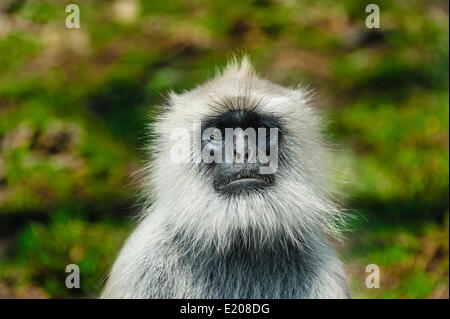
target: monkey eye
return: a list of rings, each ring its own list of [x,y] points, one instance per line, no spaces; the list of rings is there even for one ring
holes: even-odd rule
[[[209,138],[210,138],[211,141],[219,140],[222,139],[222,134],[221,130],[220,130],[216,128],[215,128],[211,134]]]
[[[260,129],[264,129],[265,135],[267,140],[270,139],[270,127],[269,127],[265,125],[262,125],[258,127],[258,131]]]

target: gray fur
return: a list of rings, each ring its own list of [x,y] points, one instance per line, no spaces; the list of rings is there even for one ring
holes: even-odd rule
[[[149,181],[146,188],[153,204],[144,208],[140,224],[127,241],[114,265],[101,298],[347,298],[349,294],[343,266],[328,243],[326,236],[339,236],[335,221],[342,219],[343,213],[335,203],[328,180],[327,167],[324,163],[326,148],[322,138],[320,118],[315,109],[309,105],[307,95],[302,89],[289,89],[271,83],[258,77],[245,57],[241,62],[232,62],[223,72],[207,83],[181,95],[171,94],[167,109],[160,117],[153,129],[157,135],[153,152],[154,158],[148,168]],[[168,155],[171,147],[170,132],[175,127],[192,128],[192,121],[233,108],[251,107],[257,111],[273,114],[283,119],[286,139],[283,151],[288,160],[277,172],[276,184],[266,192],[232,197],[220,197],[212,191],[212,186],[195,168],[195,164],[172,164]],[[246,103],[220,103],[224,98],[228,101],[246,101]]]

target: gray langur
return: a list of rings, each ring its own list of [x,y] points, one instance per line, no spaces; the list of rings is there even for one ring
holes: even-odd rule
[[[329,244],[327,236],[339,236],[337,222],[343,218],[343,212],[335,202],[325,163],[326,146],[321,131],[321,121],[317,111],[308,103],[308,94],[302,89],[285,88],[257,76],[247,58],[233,61],[213,79],[191,91],[180,94],[171,93],[164,113],[158,117],[153,129],[156,136],[152,150],[153,159],[148,167],[148,183],[146,187],[152,203],[144,207],[140,224],[127,240],[110,273],[102,298],[348,298],[349,293],[343,265]],[[222,133],[229,129],[277,129],[278,135],[275,141],[269,137],[257,146],[276,144],[278,167],[273,172],[262,174],[259,169],[266,163],[248,161],[251,145],[247,142],[244,149],[231,148],[232,158],[244,158],[244,162],[197,161],[195,157],[194,136],[201,136],[200,149],[205,150],[216,140],[223,141]],[[174,143],[186,143],[188,161],[173,162]],[[186,140],[173,133],[180,128],[191,135]],[[201,121],[201,125],[192,125],[197,121]]]

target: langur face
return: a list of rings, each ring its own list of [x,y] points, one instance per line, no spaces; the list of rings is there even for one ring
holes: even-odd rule
[[[288,227],[292,231],[326,218],[322,216],[334,210],[325,199],[329,188],[322,167],[323,151],[319,117],[313,108],[309,106],[306,93],[302,90],[282,87],[256,76],[247,61],[239,65],[231,65],[222,74],[190,91],[179,94],[171,94],[165,111],[153,127],[157,138],[153,152],[155,156],[151,174],[155,206],[164,206],[165,216],[171,223],[193,232],[197,230],[199,239],[204,234],[215,234],[224,238],[234,229],[257,229],[272,234],[281,229],[286,232]]]
[[[309,105],[307,93],[300,89],[286,88],[257,77],[248,62],[244,60],[241,64],[232,64],[221,74],[204,84],[181,94],[171,94],[167,102],[167,108],[155,124],[156,142],[153,150],[154,160],[151,166],[151,182],[155,210],[165,212],[159,216],[177,233],[189,234],[199,243],[214,243],[222,248],[233,241],[231,234],[244,233],[246,239],[261,242],[269,242],[282,233],[293,239],[301,237],[313,227],[333,228],[333,224],[328,221],[341,213],[329,199],[330,190],[322,161],[326,151],[321,134],[320,115]]]
[[[278,153],[282,139],[281,120],[272,115],[260,113],[254,110],[244,110],[231,110],[204,118],[201,127],[202,134],[201,139],[201,162],[198,168],[205,173],[204,177],[208,179],[214,191],[221,196],[228,196],[251,195],[258,192],[263,192],[274,185],[276,181],[277,162],[279,158]]]

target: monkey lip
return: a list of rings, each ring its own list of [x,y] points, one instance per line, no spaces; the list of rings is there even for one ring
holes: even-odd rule
[[[266,182],[264,180],[255,178],[241,178],[232,181],[226,184],[226,186],[230,186],[239,184],[244,183],[259,183],[266,184]]]
[[[265,175],[251,172],[240,172],[227,177],[216,187],[220,190],[234,191],[246,189],[254,189],[259,188],[270,185],[273,181],[273,177],[269,175]]]

